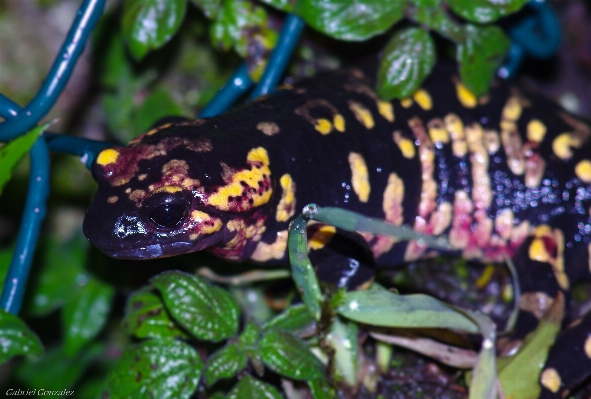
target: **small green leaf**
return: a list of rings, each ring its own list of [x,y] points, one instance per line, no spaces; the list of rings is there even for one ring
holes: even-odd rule
[[[256,80],[260,77],[267,59],[277,40],[277,34],[273,29],[269,29],[267,25],[268,16],[264,8],[245,0],[226,0],[213,25],[210,33],[213,45],[224,50],[234,48],[239,55],[246,60],[248,70],[250,75]]]
[[[389,327],[438,328],[450,328],[477,333],[477,327],[470,319],[441,302],[424,294],[406,295],[397,295],[387,290],[374,290],[347,292],[345,303],[338,308],[337,312],[345,317],[358,322],[379,326]]]
[[[19,162],[31,148],[37,139],[50,125],[49,123],[35,127],[31,131],[16,138],[0,148],[0,196],[5,185],[10,179],[13,169],[17,166]]]
[[[564,316],[564,300],[562,295],[560,294],[541,320],[536,329],[528,335],[517,353],[513,356],[499,360],[499,379],[503,387],[504,392],[507,398],[516,398],[531,399],[538,398],[540,394],[539,376],[544,366],[548,353],[561,329],[561,323]]]
[[[408,10],[408,17],[420,24],[423,25],[445,37],[457,43],[465,41],[465,34],[461,25],[456,22],[444,9],[439,6],[418,6]]]
[[[229,343],[209,356],[204,372],[205,381],[207,386],[211,386],[220,379],[229,378],[233,377],[239,372],[245,368],[248,359],[245,353],[241,351],[236,343]]]
[[[197,387],[203,365],[198,353],[186,343],[172,339],[151,339],[138,344],[127,347],[115,367],[108,375],[103,386],[102,398],[154,398],[165,399],[170,398],[179,399],[191,397]]]
[[[293,0],[259,0],[263,3],[267,4],[280,10],[286,12],[291,12],[293,9]]]
[[[308,347],[300,340],[291,334],[276,330],[270,330],[264,335],[259,344],[259,350],[265,365],[275,372],[286,377],[298,380],[306,380],[324,378],[322,363],[310,352]]]
[[[530,0],[504,0],[500,1],[496,0],[447,0],[447,3],[452,10],[457,14],[469,21],[477,23],[487,23],[495,21],[501,17],[511,14],[520,10],[522,6]]]
[[[177,322],[197,338],[204,340],[217,342],[237,334],[238,328],[239,309],[228,293],[221,289],[212,286],[202,278],[177,271],[162,273],[150,281],[160,292],[168,311]]]
[[[88,281],[81,287],[74,292],[64,307],[62,315],[62,322],[65,333],[65,345],[66,353],[71,356],[75,354],[98,334],[104,325],[108,315],[114,293],[113,287],[93,277],[89,277]]]
[[[241,348],[256,347],[259,339],[260,339],[261,329],[255,322],[249,321],[241,334],[238,339],[238,343]]]
[[[466,42],[458,45],[457,54],[457,59],[460,65],[460,76],[465,85],[477,96],[481,96],[487,93],[491,81],[494,76],[495,72],[501,64],[510,46],[510,41],[501,29],[496,26],[477,26],[467,24],[464,28],[466,35]]]
[[[385,47],[377,78],[377,92],[380,97],[386,100],[390,100],[394,98],[401,98],[409,96],[417,90],[431,71],[435,63],[435,45],[429,33],[424,29],[413,27],[397,32]]]
[[[283,312],[267,322],[264,326],[265,331],[272,328],[292,333],[297,335],[302,332],[312,330],[317,326],[307,307],[303,304],[297,304],[289,307]]]
[[[357,324],[341,318],[335,317],[330,327],[329,333],[326,336],[326,343],[334,349],[334,357],[333,361],[335,370],[338,374],[350,386],[355,386],[357,382],[357,366],[359,361],[358,357],[357,330]]]
[[[232,389],[228,394],[226,399],[242,399],[246,398],[253,399],[282,399],[282,397],[277,390],[273,386],[263,382],[249,375],[245,375]]]
[[[310,388],[312,395],[314,399],[332,399],[337,397],[336,393],[329,383],[326,379],[314,379],[316,380],[311,380],[307,382]]]
[[[216,16],[219,10],[220,6],[221,0],[191,0],[197,7],[201,9],[207,18],[212,19]]]
[[[37,337],[26,325],[21,319],[16,316],[9,313],[0,308],[0,364],[4,363],[13,357],[19,355],[33,355],[40,356],[43,352],[43,346]]]
[[[300,16],[312,27],[338,40],[355,41],[362,41],[384,32],[403,17],[403,10],[406,5],[406,0],[390,0],[386,1],[366,0],[345,1],[339,0],[301,0],[296,2],[293,11]]]
[[[288,238],[288,246],[289,258],[292,270],[292,277],[302,297],[304,303],[315,320],[319,320],[320,317],[322,296],[317,278],[313,267],[307,253],[307,235],[306,231],[307,219],[300,215],[290,226]]]
[[[138,338],[188,338],[189,336],[171,317],[165,308],[164,304],[160,296],[155,293],[148,287],[144,287],[131,295],[128,299],[126,307],[125,316],[123,320],[123,328],[126,333],[130,335],[134,335]]]
[[[141,59],[151,50],[159,48],[168,42],[176,32],[180,26],[185,15],[187,0],[126,0],[124,4],[122,24],[123,32],[132,54],[137,60]]]

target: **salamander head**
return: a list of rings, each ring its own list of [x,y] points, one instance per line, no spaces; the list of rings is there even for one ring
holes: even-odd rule
[[[253,148],[248,151],[241,151],[241,161],[230,166],[220,161],[228,154],[223,151],[214,151],[215,135],[208,138],[196,134],[194,125],[191,131],[193,137],[184,134],[185,125],[176,124],[151,137],[146,134],[135,140],[129,146],[108,148],[99,153],[93,167],[93,174],[99,184],[99,189],[86,214],[83,227],[88,240],[109,256],[132,259],[164,257],[196,251],[223,244],[231,238],[225,223],[237,214],[244,214],[269,202],[272,192],[268,157],[264,148]]]

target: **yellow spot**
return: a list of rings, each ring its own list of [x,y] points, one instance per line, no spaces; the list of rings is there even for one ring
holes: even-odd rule
[[[541,373],[540,380],[541,385],[549,390],[554,393],[557,393],[560,387],[561,383],[561,378],[558,372],[553,368],[547,368]]]
[[[362,124],[368,129],[372,129],[375,125],[375,123],[371,111],[361,104],[354,101],[349,101],[349,107],[354,114],[357,120]]]
[[[147,178],[147,174],[142,174],[138,176],[138,181],[142,181],[146,179]]]
[[[280,184],[282,188],[282,193],[280,201],[277,207],[276,216],[276,220],[279,222],[283,222],[289,220],[290,217],[294,215],[295,211],[295,204],[296,200],[295,195],[296,186],[294,182],[289,174],[284,174],[280,179]]]
[[[543,139],[546,133],[547,129],[545,125],[541,121],[537,119],[532,119],[528,124],[526,129],[527,135],[528,140],[533,142],[540,143]]]
[[[359,154],[352,151],[349,155],[348,159],[352,174],[352,186],[360,201],[364,203],[368,201],[371,187],[369,181],[368,170],[364,158]]]
[[[431,97],[427,91],[423,89],[418,89],[413,95],[414,100],[415,100],[420,107],[424,110],[431,110],[432,108],[432,101]]]
[[[477,288],[479,289],[483,289],[491,280],[492,276],[493,276],[495,271],[495,267],[492,265],[487,265],[483,272],[478,279],[477,279],[475,283]]]
[[[434,143],[440,143],[447,144],[449,141],[449,135],[447,131],[440,125],[436,125],[438,126],[433,126],[429,127],[429,135],[431,139]]]
[[[568,160],[573,155],[570,148],[572,145],[572,137],[570,133],[562,133],[555,138],[552,144],[553,151],[557,156],[563,160]]]
[[[394,114],[394,110],[392,105],[390,102],[382,101],[378,101],[377,104],[380,115],[390,122],[394,122],[395,119]]]
[[[333,119],[334,126],[337,131],[341,132],[341,133],[345,131],[345,122],[344,117],[340,114],[336,114]]]
[[[508,100],[503,109],[502,114],[502,118],[514,122],[518,120],[521,115],[522,111],[522,107],[519,100],[516,96],[511,96]]]
[[[227,185],[218,188],[216,192],[210,195],[207,199],[207,204],[222,210],[226,210],[230,209],[231,197],[241,196],[246,193],[248,200],[244,200],[234,204],[237,211],[246,211],[264,204],[268,202],[272,194],[272,190],[270,187],[263,192],[259,192],[259,184],[266,181],[269,182],[271,173],[269,166],[269,159],[266,150],[261,146],[250,151],[247,156],[247,160],[250,165],[250,169],[243,169],[227,177],[229,181]]]
[[[173,185],[164,185],[166,186],[162,186],[156,189],[152,192],[154,194],[164,192],[169,193],[173,193],[177,192],[182,191],[182,187]]]
[[[530,259],[540,262],[549,262],[550,256],[547,251],[543,240],[540,238],[534,238],[529,248],[529,255]]]
[[[412,106],[413,105],[413,101],[412,99],[407,97],[407,98],[400,99],[400,103],[404,108],[408,108]]]
[[[114,149],[111,148],[101,151],[97,157],[97,163],[102,166],[105,166],[116,162],[119,155],[119,152]]]
[[[324,225],[314,233],[310,238],[308,242],[308,248],[314,250],[322,249],[326,244],[328,244],[336,232],[336,227],[328,225]]]
[[[152,129],[148,132],[147,131],[146,135],[152,135],[163,129],[164,129],[173,125],[173,123],[167,123]]]
[[[116,203],[118,201],[118,197],[116,196],[110,196],[107,200],[108,203],[111,204]]]
[[[212,217],[208,214],[194,209],[191,213],[191,218],[197,223],[201,225],[197,227],[200,234],[211,234],[220,230],[222,226],[222,223],[220,219]],[[197,237],[193,238],[193,234],[189,237],[193,240]]]
[[[416,149],[414,143],[410,139],[403,137],[399,131],[393,132],[393,139],[398,146],[400,150],[405,158],[410,159],[414,158],[416,153]]]
[[[590,360],[591,358],[591,335],[587,337],[584,344],[584,351],[586,355]]]
[[[591,161],[587,160],[581,160],[575,167],[575,173],[580,180],[586,183],[590,183],[591,181]]]
[[[325,135],[329,134],[332,130],[332,125],[330,121],[326,119],[322,118],[321,118],[317,120],[315,125],[314,128],[323,135]]]
[[[280,131],[280,129],[278,125],[272,122],[261,122],[257,124],[256,128],[263,133],[268,136],[272,136],[276,134]]]
[[[395,173],[390,173],[387,185],[383,195],[382,208],[384,212],[386,220],[396,225],[401,225],[403,222],[403,209],[402,204],[404,197],[404,181]]]
[[[550,227],[547,225],[542,224],[536,227],[533,231],[534,238],[535,237],[540,238],[550,236],[552,235],[552,231]]]
[[[253,261],[263,262],[268,261],[272,259],[282,259],[285,253],[287,246],[288,231],[284,230],[277,233],[276,241],[270,244],[262,241],[258,242],[257,246],[254,251],[250,257]]]
[[[462,105],[466,108],[474,108],[477,104],[477,97],[462,83],[458,81],[455,85],[456,87],[456,94],[458,99]]]
[[[138,202],[142,200],[146,195],[146,192],[143,190],[138,189],[136,190],[135,190],[129,194],[129,199],[137,203]]]

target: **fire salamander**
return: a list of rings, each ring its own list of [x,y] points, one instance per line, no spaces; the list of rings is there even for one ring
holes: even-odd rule
[[[591,127],[549,101],[504,83],[495,82],[488,96],[478,99],[461,83],[450,67],[438,66],[435,72],[412,97],[392,102],[380,101],[372,89],[373,75],[360,69],[339,70],[280,89],[221,116],[205,119],[170,118],[123,147],[109,147],[98,154],[92,171],[100,186],[84,220],[84,232],[91,242],[112,257],[139,259],[169,256],[206,249],[219,257],[236,261],[246,260],[269,264],[287,264],[286,242],[289,223],[306,203],[346,208],[399,225],[407,224],[423,234],[447,234],[456,255],[488,261],[502,261],[506,255],[512,257],[517,268],[522,291],[516,334],[521,337],[533,329],[559,292],[567,294],[573,283],[591,277]],[[309,246],[313,262],[333,264],[338,284],[358,287],[371,278],[367,268],[390,266],[425,256],[427,249],[416,242],[402,242],[383,236],[348,237],[330,226],[312,225]],[[540,377],[543,398],[561,398],[591,373],[591,317],[583,317],[559,335]],[[342,251],[346,260],[340,262],[334,253]],[[330,248],[328,259],[319,255]]]

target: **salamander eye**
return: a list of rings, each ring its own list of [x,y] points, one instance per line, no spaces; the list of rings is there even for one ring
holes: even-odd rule
[[[191,202],[189,193],[182,190],[171,192],[165,191],[153,194],[142,202],[142,211],[153,223],[159,227],[170,228],[176,226],[184,219],[188,212]]]
[[[150,217],[153,222],[159,225],[167,227],[172,227],[178,224],[185,214],[187,210],[185,206],[174,204],[166,204],[156,208],[150,213]]]

